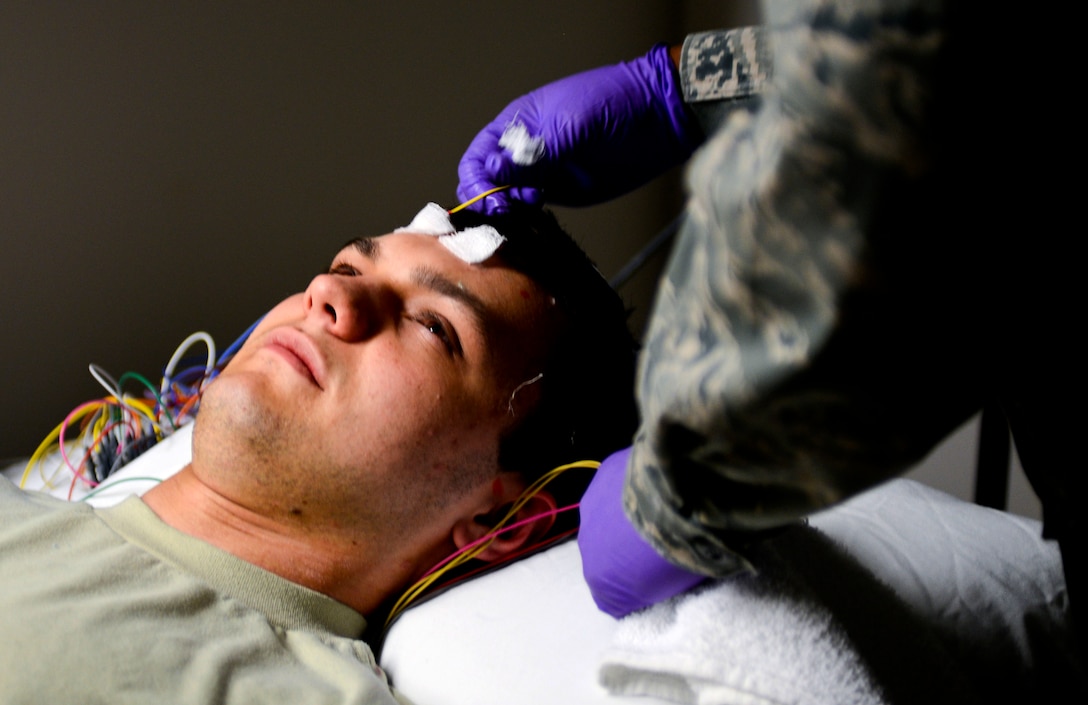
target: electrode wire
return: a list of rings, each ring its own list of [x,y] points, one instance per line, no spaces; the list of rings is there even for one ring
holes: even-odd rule
[[[501,185],[488,190],[448,210],[447,213],[451,215],[459,211],[464,209],[490,195],[511,188],[511,185]]]
[[[386,628],[412,602],[438,581],[443,575],[475,558],[488,548],[497,536],[507,529],[505,525],[538,493],[548,484],[564,472],[574,468],[584,468],[595,469],[601,465],[599,461],[582,460],[559,466],[547,472],[530,485],[522,492],[506,514],[487,535],[476,541],[474,547],[462,549],[439,563],[440,567],[432,568],[419,580],[405,591],[392,608],[386,620]],[[553,510],[528,518],[521,523],[527,523],[557,512]]]

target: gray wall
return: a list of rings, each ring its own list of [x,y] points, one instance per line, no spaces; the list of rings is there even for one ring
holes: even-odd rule
[[[910,472],[907,477],[938,488],[960,498],[971,500],[974,496],[974,472],[979,431],[980,417],[976,415],[965,423],[939,446],[933,450],[927,458]],[[1041,504],[1028,483],[1014,446],[1010,446],[1010,460],[1007,511],[1040,520],[1042,516]]]
[[[407,222],[428,199],[454,205],[457,161],[470,140],[509,100],[539,85],[579,70],[640,55],[656,41],[682,39],[689,19],[670,2],[494,1],[467,3],[414,0],[394,2],[151,2],[46,2],[0,3],[0,296],[5,344],[0,349],[4,374],[0,458],[26,455],[75,403],[102,395],[86,369],[94,361],[116,375],[132,370],[154,377],[188,333],[205,329],[224,347],[274,302],[304,287],[349,236],[386,232]],[[562,212],[561,218],[595,256],[606,274],[613,272],[679,208],[675,178],[590,212]],[[640,315],[646,307],[650,277],[627,292]],[[713,3],[692,3],[692,22],[706,22]]]
[[[26,456],[69,409],[102,393],[86,370],[93,361],[115,375],[131,370],[156,378],[176,346],[192,331],[207,330],[223,348],[267,308],[305,285],[349,236],[380,233],[405,223],[428,199],[453,206],[457,159],[476,131],[514,97],[563,75],[642,54],[656,41],[679,41],[687,31],[756,20],[752,2],[585,0],[450,2],[419,0],[392,2],[197,1],[45,2],[0,3],[0,321],[3,327],[0,459]],[[563,220],[610,275],[672,218],[679,206],[678,173],[633,194],[590,211],[559,211]],[[624,290],[639,328],[650,300],[657,262]]]

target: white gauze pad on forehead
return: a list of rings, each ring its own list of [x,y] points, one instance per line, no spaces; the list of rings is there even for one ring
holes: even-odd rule
[[[395,228],[394,232],[410,232],[437,236],[440,243],[461,260],[470,264],[476,264],[484,261],[493,255],[505,239],[496,229],[488,225],[478,226],[455,232],[447,211],[434,202],[427,204],[406,227]]]

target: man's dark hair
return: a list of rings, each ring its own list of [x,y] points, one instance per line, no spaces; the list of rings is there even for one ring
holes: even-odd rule
[[[519,471],[528,483],[558,465],[580,460],[602,460],[608,455],[631,444],[638,420],[634,391],[637,344],[628,327],[626,306],[583,250],[548,211],[525,207],[503,215],[485,216],[466,209],[450,216],[457,230],[484,224],[492,225],[507,239],[496,254],[507,266],[526,275],[554,297],[566,321],[546,361],[542,377],[540,402],[527,418],[501,441],[499,461],[504,470]],[[584,483],[575,483],[562,493],[558,487],[548,487],[560,502],[577,501]],[[579,475],[586,483],[592,474],[573,471],[565,475]]]

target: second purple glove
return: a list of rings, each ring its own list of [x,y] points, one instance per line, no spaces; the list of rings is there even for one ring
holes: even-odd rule
[[[490,195],[472,207],[488,214],[507,211],[511,198],[539,206],[545,202],[569,206],[584,206],[599,203],[630,191],[687,159],[704,138],[700,128],[686,108],[667,46],[659,43],[645,57],[576,74],[544,86],[512,102],[476,136],[460,161],[458,196],[463,203],[499,185],[512,185],[511,189]]]
[[[581,523],[578,540],[583,566],[583,573],[595,602],[601,610],[616,618],[664,600],[692,588],[706,579],[703,575],[692,573],[671,563],[655,551],[630,523],[624,511],[622,497],[625,471],[630,453],[629,448],[609,456],[601,465],[583,496],[580,506]]]

